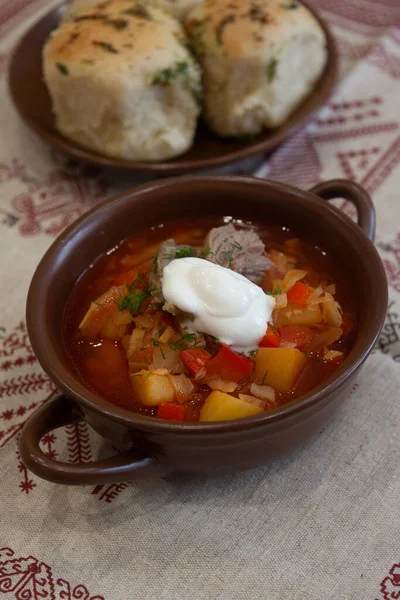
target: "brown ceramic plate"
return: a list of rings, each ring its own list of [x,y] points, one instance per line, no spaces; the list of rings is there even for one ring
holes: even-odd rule
[[[328,47],[328,61],[324,72],[310,96],[305,100],[281,127],[267,131],[250,142],[242,142],[218,137],[207,128],[204,123],[200,122],[192,148],[180,157],[164,162],[151,163],[110,158],[87,149],[64,137],[57,131],[49,94],[43,79],[41,60],[42,48],[50,32],[58,26],[63,10],[63,4],[47,14],[24,35],[15,51],[10,64],[9,81],[12,99],[22,119],[46,142],[52,146],[76,158],[106,167],[139,171],[162,175],[180,174],[195,171],[214,170],[233,163],[233,170],[254,170],[254,160],[248,160],[273,150],[280,144],[311,116],[314,111],[322,106],[328,99],[335,84],[337,72],[337,55],[332,35],[324,22],[314,13],[315,17],[319,20],[326,34]]]

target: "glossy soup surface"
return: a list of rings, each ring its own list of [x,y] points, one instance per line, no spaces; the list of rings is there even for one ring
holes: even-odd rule
[[[191,381],[192,389],[189,395],[177,395],[165,411],[157,404],[150,406],[139,399],[132,384],[133,377],[137,383],[137,367],[133,367],[127,354],[130,338],[137,326],[133,320],[139,315],[155,316],[159,321],[158,330],[146,350],[141,348],[141,359],[150,364],[154,352],[160,353],[196,348],[208,353],[212,359],[222,350],[219,341],[206,336],[200,344],[190,336],[184,336],[175,318],[164,311],[155,314],[154,306],[148,307],[149,298],[145,299],[137,312],[133,312],[129,323],[120,326],[118,335],[107,333],[107,338],[100,333],[90,336],[84,335],[79,327],[89,308],[100,314],[102,310],[100,297],[113,287],[132,283],[132,273],[140,278],[139,289],[147,285],[147,278],[160,244],[171,237],[178,243],[200,248],[209,229],[225,224],[228,220],[208,218],[170,222],[135,235],[124,241],[114,250],[100,257],[95,264],[84,273],[73,289],[67,302],[64,318],[64,331],[67,350],[76,371],[85,385],[112,403],[131,411],[149,416],[185,421],[212,420],[200,418],[203,405],[213,390],[205,381],[196,379],[186,365],[178,373],[184,373]],[[286,324],[280,324],[280,316],[275,324],[266,325],[267,336],[262,344],[263,348],[284,347],[299,350],[305,357],[305,362],[290,388],[285,390],[273,389],[273,397],[266,400],[254,399],[255,405],[267,410],[283,404],[305,393],[322,382],[340,366],[353,344],[356,328],[356,317],[353,305],[348,293],[350,286],[343,279],[333,260],[311,240],[303,239],[285,227],[259,225],[232,221],[236,227],[253,227],[264,243],[266,255],[277,262],[277,270],[266,274],[260,284],[265,292],[282,298],[282,290],[276,287],[276,280],[282,281],[288,266],[307,271],[301,282],[308,290],[317,289],[330,290],[339,306],[342,331],[328,347],[315,342],[323,332],[331,332],[336,326],[323,321],[317,324],[300,325],[304,307],[292,303],[280,311]],[[237,382],[236,388],[228,394],[238,399],[242,393],[251,402],[253,394],[250,388],[253,382],[265,387],[272,370],[266,369],[263,377],[256,376],[254,367],[258,352],[253,352],[250,357],[240,356],[240,360],[250,362],[253,371]],[[167,326],[177,332],[171,341],[164,344],[157,341]],[[129,308],[129,302],[122,305],[120,299],[115,302],[122,309]],[[141,378],[147,385],[149,374]],[[280,252],[284,257],[284,268],[282,268]],[[296,327],[288,327],[293,319]],[[324,303],[319,305],[323,312]]]

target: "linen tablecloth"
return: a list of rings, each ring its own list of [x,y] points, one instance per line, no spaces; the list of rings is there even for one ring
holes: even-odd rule
[[[24,306],[30,278],[43,253],[59,232],[90,207],[118,189],[137,183],[135,177],[118,179],[115,174],[80,165],[45,146],[20,121],[11,104],[7,86],[7,63],[13,47],[27,26],[55,4],[46,0],[0,0],[0,541],[0,600],[58,599],[109,600],[198,600],[202,599],[257,600],[394,600],[400,598],[400,207],[400,0],[313,0],[313,4],[331,25],[340,51],[340,82],[332,100],[317,114],[313,122],[284,144],[256,174],[307,188],[322,180],[342,176],[362,183],[373,196],[378,215],[376,244],[386,266],[390,290],[390,302],[385,327],[372,357],[367,362],[347,402],[323,433],[287,458],[248,473],[212,478],[174,476],[161,480],[67,489],[40,480],[27,471],[18,456],[17,439],[21,426],[34,409],[51,396],[55,388],[38,366],[25,331]],[[43,445],[50,455],[72,461],[88,461],[104,449],[104,443],[82,423],[44,436]],[[352,214],[345,202],[342,208]]]

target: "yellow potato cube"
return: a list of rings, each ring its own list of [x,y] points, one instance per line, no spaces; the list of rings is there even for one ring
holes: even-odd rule
[[[306,362],[306,356],[299,350],[295,348],[260,348],[256,358],[255,373],[256,379],[272,387],[279,392],[288,392],[293,386],[300,372],[303,368]]]
[[[244,400],[240,399],[219,391],[213,391],[206,399],[204,404],[200,412],[200,422],[206,422],[228,420],[246,417],[258,414],[264,411],[263,407],[256,406]]]
[[[149,371],[139,371],[141,372],[131,374],[130,376],[133,393],[138,402],[146,406],[156,406],[164,402],[173,402],[175,399],[175,391],[169,379],[168,375],[156,374]]]

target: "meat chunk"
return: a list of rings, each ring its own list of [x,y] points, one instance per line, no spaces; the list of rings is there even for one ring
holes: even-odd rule
[[[273,263],[264,254],[265,246],[259,236],[253,230],[240,230],[235,228],[233,224],[229,224],[224,226],[213,228],[208,234],[205,240],[202,253],[208,260],[227,268],[230,268],[246,277],[252,281],[257,283],[263,278],[265,271],[271,267]]]
[[[149,280],[149,284],[151,292],[155,300],[163,304],[164,300],[162,292],[162,277],[164,268],[173,260],[177,258],[182,258],[186,256],[197,256],[197,250],[192,247],[184,245],[176,245],[175,240],[173,239],[168,239],[160,245],[158,252],[154,258]]]

